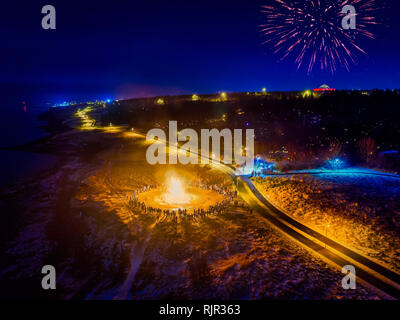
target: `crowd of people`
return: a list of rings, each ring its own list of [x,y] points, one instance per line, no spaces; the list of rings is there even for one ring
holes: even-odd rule
[[[134,190],[130,198],[128,203],[131,210],[136,212],[138,211],[144,214],[155,214],[161,217],[163,216],[172,221],[176,222],[184,220],[194,220],[212,215],[223,214],[229,206],[234,200],[236,193],[231,191],[229,188],[216,184],[212,185],[208,185],[199,181],[196,186],[204,190],[211,190],[223,195],[226,199],[211,206],[207,209],[200,208],[188,209],[179,209],[174,210],[155,208],[151,206],[147,206],[146,203],[140,201],[138,196],[142,193],[158,187],[158,185],[146,185]]]

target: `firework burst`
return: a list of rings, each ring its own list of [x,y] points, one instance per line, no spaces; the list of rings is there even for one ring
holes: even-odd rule
[[[261,26],[263,34],[267,37],[266,43],[272,45],[275,54],[281,54],[281,61],[293,55],[298,69],[303,65],[307,65],[308,73],[312,71],[315,65],[319,65],[322,70],[328,69],[333,73],[339,65],[343,65],[348,71],[351,63],[356,63],[357,53],[367,54],[358,43],[361,37],[374,39],[374,35],[368,30],[371,25],[377,24],[376,18],[373,16],[377,9],[375,0],[294,0],[290,1],[280,0],[270,0],[272,4],[263,6],[262,12],[266,14],[266,22]],[[341,9],[347,5],[355,6],[356,30],[345,30],[342,26],[342,20],[344,16]]]

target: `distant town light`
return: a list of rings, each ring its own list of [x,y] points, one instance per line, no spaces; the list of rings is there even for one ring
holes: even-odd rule
[[[192,101],[196,101],[200,100],[200,97],[198,95],[194,94],[192,96]]]

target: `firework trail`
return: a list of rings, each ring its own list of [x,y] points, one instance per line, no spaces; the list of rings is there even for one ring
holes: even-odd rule
[[[262,12],[266,14],[266,22],[261,26],[263,34],[268,38],[265,42],[273,46],[275,54],[282,54],[281,61],[293,54],[298,69],[303,65],[308,64],[308,74],[312,71],[315,65],[319,64],[322,70],[327,69],[334,73],[339,65],[344,65],[349,72],[350,63],[356,63],[356,53],[366,53],[358,44],[359,37],[374,39],[374,35],[368,30],[369,26],[378,24],[373,14],[377,11],[376,0],[370,0],[270,0],[272,4],[263,6]],[[345,30],[342,26],[342,20],[344,16],[341,9],[347,5],[355,6],[356,30]]]

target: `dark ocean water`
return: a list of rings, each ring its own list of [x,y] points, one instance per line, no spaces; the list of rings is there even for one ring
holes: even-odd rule
[[[46,123],[38,121],[38,115],[47,109],[47,107],[32,107],[27,104],[25,109],[23,103],[9,102],[4,101],[0,103],[0,110],[2,118],[0,129],[0,147],[11,147],[24,144],[46,136],[48,134],[38,127]],[[18,151],[0,150],[0,188],[4,188],[11,184],[16,183],[28,175],[37,174],[53,165],[57,161],[56,157],[49,155],[31,153]]]

